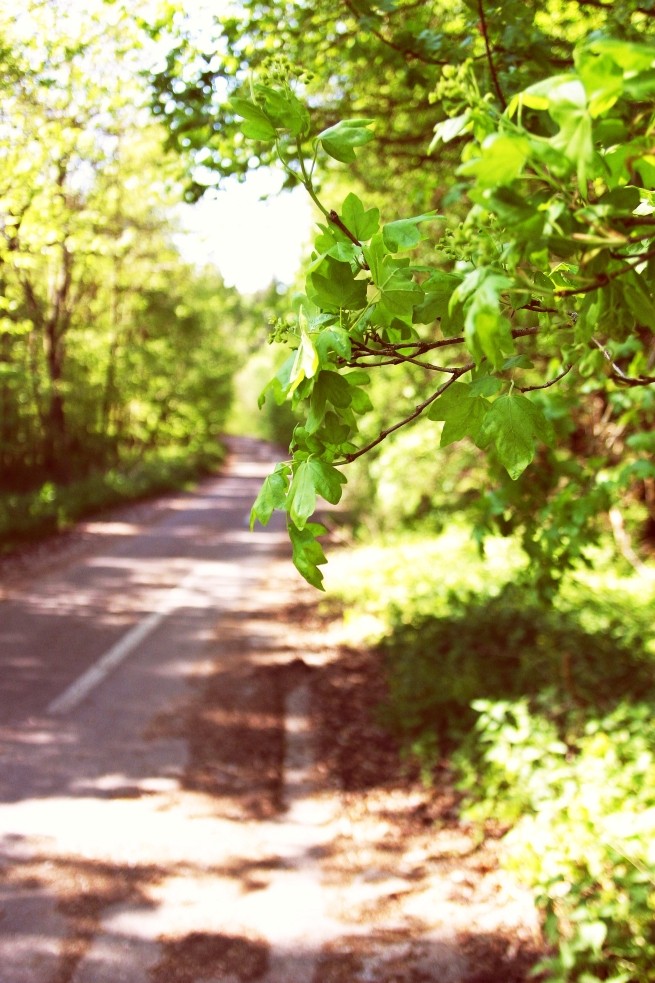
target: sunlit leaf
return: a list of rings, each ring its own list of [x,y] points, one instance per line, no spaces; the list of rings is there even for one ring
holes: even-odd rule
[[[317,523],[306,523],[300,529],[290,520],[287,527],[292,547],[292,558],[294,564],[302,576],[314,587],[323,590],[323,575],[317,567],[327,562],[323,549],[317,537],[326,533],[325,527]]]
[[[399,220],[385,224],[382,229],[384,244],[391,253],[412,248],[428,235],[418,227],[423,223],[437,218],[436,213],[430,212],[413,217]]]
[[[374,135],[369,128],[376,120],[369,118],[357,118],[349,120],[343,120],[323,131],[317,136],[317,142],[321,143],[325,151],[332,157],[341,162],[348,163],[356,160],[355,147],[360,147],[372,140]]]
[[[230,106],[235,113],[243,118],[244,122],[241,127],[244,135],[252,139],[271,142],[277,137],[276,128],[263,110],[253,102],[239,97],[233,97],[230,101]]]
[[[522,171],[531,153],[531,144],[527,138],[519,135],[493,134],[486,138],[482,145],[480,155],[459,166],[458,173],[468,177],[475,177],[479,187],[489,188],[508,184],[515,180]]]
[[[513,480],[517,480],[533,460],[538,442],[551,443],[553,438],[552,428],[542,411],[526,397],[520,394],[509,394],[500,397],[492,404],[485,417],[482,427],[483,432],[494,441],[501,462]]]
[[[288,476],[291,470],[288,465],[278,465],[272,474],[265,479],[251,510],[250,517],[250,529],[254,529],[255,521],[258,520],[266,527],[275,509],[284,509],[288,487]]]
[[[293,393],[304,379],[313,377],[317,372],[319,365],[319,360],[317,352],[312,339],[304,328],[301,331],[301,341],[296,353],[290,375],[288,392]]]
[[[350,193],[343,202],[341,217],[348,230],[360,241],[365,241],[369,239],[378,231],[379,225],[380,213],[378,208],[366,209],[360,199],[355,194]]]

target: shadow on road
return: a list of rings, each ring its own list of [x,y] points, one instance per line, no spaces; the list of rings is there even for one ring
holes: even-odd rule
[[[280,556],[277,532],[246,532],[247,507],[271,461],[267,450],[252,463],[237,457],[228,475],[192,496],[172,496],[162,521],[136,530],[128,523],[110,532],[111,550],[76,563],[63,590],[61,571],[22,593],[0,625],[1,670],[11,689],[2,713],[0,774],[0,973],[3,983],[361,983],[523,983],[535,957],[535,934],[522,895],[512,896],[495,874],[494,858],[457,825],[452,791],[431,798],[402,771],[394,744],[376,723],[374,712],[382,680],[369,654],[332,646],[328,624],[316,619],[314,600]],[[174,612],[125,664],[69,714],[45,714],[48,702],[84,669],[86,645],[103,651],[186,577],[192,564],[194,573]],[[32,642],[23,646],[26,618],[32,622]]]

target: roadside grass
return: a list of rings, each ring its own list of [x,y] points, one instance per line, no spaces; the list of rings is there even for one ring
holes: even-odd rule
[[[552,983],[648,983],[655,980],[655,636],[655,584],[614,557],[609,543],[596,552],[592,566],[566,578],[557,597],[547,604],[521,582],[522,554],[512,541],[492,540],[481,557],[466,527],[452,526],[440,536],[399,535],[333,555],[326,570],[329,604],[341,606],[354,642],[372,646],[386,680],[387,695],[379,715],[430,783],[437,763],[447,758],[459,785],[463,821],[503,830],[506,862],[535,892],[550,950],[539,977]]]
[[[182,447],[163,448],[124,460],[119,464],[105,471],[97,471],[83,478],[64,484],[48,481],[32,492],[0,494],[0,553],[6,553],[25,543],[37,541],[45,536],[68,528],[76,521],[115,505],[142,500],[163,492],[190,487],[200,477],[216,470],[225,457],[225,450],[217,443],[194,452]]]

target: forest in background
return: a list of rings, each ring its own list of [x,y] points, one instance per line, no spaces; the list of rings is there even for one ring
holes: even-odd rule
[[[0,505],[7,538],[59,526],[87,509],[189,477],[220,459],[219,435],[226,425],[258,431],[289,449],[254,503],[253,520],[266,523],[275,509],[285,511],[296,567],[312,583],[322,587],[325,553],[319,499],[346,504],[350,540],[366,544],[330,559],[325,576],[330,597],[354,628],[361,618],[388,684],[385,723],[429,784],[447,763],[468,820],[506,831],[507,860],[535,891],[550,949],[540,973],[550,983],[640,983],[655,979],[655,732],[652,727],[655,494],[655,11],[646,0],[418,3],[409,0],[251,0],[213,12],[163,0],[134,15],[120,0],[101,0],[84,8],[64,0],[30,0],[23,15],[0,17],[2,72],[0,403]],[[319,226],[312,254],[294,289],[243,299],[213,272],[184,264],[175,246],[175,208],[233,177],[276,167],[281,187],[301,184],[314,202]]]
[[[164,150],[165,132],[151,112],[147,67],[157,55],[142,26],[124,4],[25,3],[20,14],[0,13],[1,109],[0,122],[0,535],[8,544],[61,527],[76,516],[115,500],[136,497],[186,480],[221,461],[220,438],[231,405],[234,373],[259,330],[259,341],[266,337],[267,300],[248,301],[224,284],[215,267],[195,268],[179,253],[180,203],[184,201],[185,169],[178,154]]]

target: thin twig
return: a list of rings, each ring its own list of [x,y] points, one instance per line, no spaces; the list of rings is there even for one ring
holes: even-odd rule
[[[356,246],[361,247],[361,243],[342,221],[336,211],[332,210],[327,214],[328,220],[342,231]]]
[[[466,339],[462,336],[455,336],[430,342],[424,341],[413,341],[394,343],[387,343],[373,335],[373,340],[381,345],[381,349],[371,349],[362,342],[357,342],[357,346],[367,354],[383,356],[407,349],[414,349],[414,357],[436,350],[447,347],[464,344]],[[510,333],[513,339],[537,335],[540,330],[538,326],[526,328],[514,329]]]
[[[491,47],[483,4],[483,0],[478,0],[477,4],[478,8],[480,28],[484,38],[487,60],[490,72],[495,89],[503,110],[507,109],[507,103],[502,89],[499,80],[493,60],[493,55]]]
[[[413,412],[393,426],[381,431],[377,438],[355,452],[345,455],[343,460],[335,462],[335,466],[351,463],[385,440],[389,435],[405,426],[417,418],[462,375],[474,368],[476,364],[472,362],[457,370],[450,379],[441,386],[429,397],[415,408]]]
[[[570,372],[572,368],[572,365],[568,365],[564,370],[551,380],[549,382],[539,385],[524,387],[516,387],[519,391],[523,393],[546,389],[551,387],[556,384]]]
[[[592,337],[592,343],[602,354],[609,364],[612,370],[611,377],[621,384],[634,387],[648,385],[655,383],[655,376],[649,376],[631,377],[626,375],[614,361],[610,352],[596,339]]]
[[[457,368],[442,366],[423,361],[415,357],[409,356],[403,356],[389,357],[383,360],[373,363],[364,361],[364,359],[377,356],[382,358],[385,353],[364,353],[344,363],[347,367],[357,367],[374,368],[409,363],[430,371],[451,374],[457,370]]]

